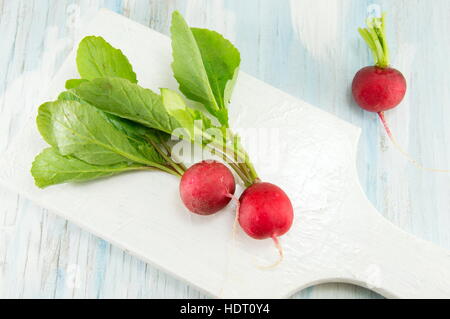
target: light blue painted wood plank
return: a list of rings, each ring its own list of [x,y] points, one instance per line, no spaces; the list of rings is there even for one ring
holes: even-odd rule
[[[380,4],[389,14],[388,30],[393,64],[403,71],[410,87],[407,97],[400,107],[387,114],[393,130],[402,144],[417,158],[431,166],[450,167],[450,129],[448,125],[450,94],[449,55],[450,49],[449,29],[450,1],[434,0],[432,7],[427,0],[370,1],[352,0],[329,1],[323,0],[270,1],[266,0],[162,1],[70,1],[42,0],[0,1],[0,96],[4,96],[12,86],[35,95],[38,81],[48,79],[70,49],[70,45],[62,48],[54,57],[46,55],[46,35],[49,28],[56,28],[56,40],[73,39],[74,31],[68,24],[68,14],[73,4],[79,5],[81,16],[100,7],[106,7],[168,35],[171,10],[179,9],[194,25],[217,29],[235,42],[243,56],[243,70],[287,92],[359,126],[363,129],[358,157],[358,166],[361,182],[369,198],[382,214],[406,230],[450,249],[450,180],[448,176],[423,173],[405,161],[386,139],[376,117],[357,108],[351,100],[349,88],[354,72],[372,62],[369,52],[356,32],[357,27],[362,26],[369,4]],[[120,298],[205,297],[200,292],[128,255],[122,251],[7,191],[0,190],[0,202],[4,205],[0,211],[0,297]],[[24,120],[25,109],[30,98],[16,100],[9,98],[0,103],[0,150],[4,150],[18,132]],[[308,289],[297,294],[296,298],[334,297],[377,298],[376,294],[354,286],[330,284]],[[55,64],[42,67],[42,62],[55,60]]]

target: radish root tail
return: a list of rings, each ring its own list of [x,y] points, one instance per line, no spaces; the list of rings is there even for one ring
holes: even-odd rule
[[[275,268],[283,261],[284,257],[284,253],[281,245],[278,238],[275,235],[271,237],[274,242],[275,246],[277,249],[279,254],[279,258],[278,259],[274,264],[267,266],[258,266],[258,268],[265,270],[270,270]]]
[[[276,268],[283,260],[284,258],[284,253],[281,245],[278,238],[275,235],[271,237],[277,249],[279,254],[279,258],[278,259],[274,264],[267,266],[256,266],[259,268],[264,270],[268,270]],[[229,192],[226,196],[232,199],[236,204],[236,211],[235,218],[233,226],[232,234],[233,242],[234,244],[236,242],[237,226],[239,222],[239,216],[240,202],[238,198],[234,195],[230,193]]]
[[[235,202],[236,206],[236,212],[234,221],[233,226],[232,233],[233,241],[235,241],[237,232],[237,227],[239,220],[239,216],[240,202],[238,198],[234,195],[230,193],[229,192],[226,196],[230,198]]]
[[[427,171],[445,173],[450,173],[450,169],[443,169],[431,168],[423,166],[423,165],[413,158],[402,148],[395,138],[390,129],[385,118],[384,113],[385,112],[378,112],[379,117],[389,138],[397,150],[410,162],[418,168]]]

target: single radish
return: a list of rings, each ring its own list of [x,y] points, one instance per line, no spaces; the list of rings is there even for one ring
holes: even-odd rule
[[[353,80],[352,87],[352,93],[355,100],[359,106],[367,111],[381,113],[397,106],[403,99],[406,93],[407,85],[405,78],[400,71],[390,67],[389,62],[389,51],[386,38],[385,25],[385,14],[380,18],[369,18],[367,21],[367,28],[360,28],[359,32],[373,53],[375,61],[375,66],[366,67],[357,72]]]
[[[383,68],[378,66],[370,66],[362,69],[355,75],[352,86],[352,92],[355,100],[359,106],[367,111],[381,113],[397,106],[404,98],[406,91],[406,81],[401,72],[393,68],[387,67]]]
[[[223,164],[215,161],[203,161],[192,166],[183,174],[179,187],[181,199],[186,207],[192,212],[201,215],[211,215],[221,210],[229,203],[235,192],[235,180],[233,175],[229,169]]]
[[[407,89],[407,82],[401,72],[389,66],[389,50],[386,37],[386,16],[384,13],[381,18],[369,18],[367,21],[367,28],[359,28],[359,32],[373,53],[375,61],[375,66],[369,66],[362,69],[356,73],[352,83],[352,94],[357,104],[363,109],[370,112],[376,112],[380,119],[388,136],[396,148],[412,163],[421,169],[438,172],[450,172],[450,170],[437,169],[425,167],[410,156],[399,144],[396,140],[389,127],[385,117],[384,112],[395,107],[400,104],[404,97]]]
[[[240,204],[238,208],[238,217],[239,223],[245,232],[251,237],[257,239],[265,239],[272,238],[279,251],[280,259],[277,264],[283,259],[283,252],[277,237],[284,235],[291,228],[293,220],[293,208],[290,200],[284,191],[274,184],[262,182],[257,182],[245,190],[242,194],[239,200]]]

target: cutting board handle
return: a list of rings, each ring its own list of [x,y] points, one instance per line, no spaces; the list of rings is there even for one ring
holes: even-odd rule
[[[394,225],[383,217],[371,204],[358,184],[353,189],[354,193],[344,205],[340,219],[350,219],[343,222],[342,237],[345,243],[354,249],[347,249],[342,251],[353,251],[341,259],[341,267],[344,271],[344,281],[359,284],[390,298],[450,298],[450,251],[439,247],[431,243],[407,233]]]

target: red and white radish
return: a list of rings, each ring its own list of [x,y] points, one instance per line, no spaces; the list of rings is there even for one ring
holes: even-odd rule
[[[185,206],[192,212],[201,215],[210,215],[216,213],[225,207],[230,201],[235,191],[235,180],[233,175],[229,169],[223,164],[215,161],[204,161],[191,166],[183,175],[179,186],[180,196]]]
[[[283,251],[279,243],[278,238],[288,232],[292,225],[293,221],[293,208],[290,199],[283,190],[274,184],[263,182],[257,182],[245,190],[242,194],[239,200],[240,204],[238,208],[238,220],[243,230],[251,237],[257,239],[263,239],[272,238],[280,254],[280,259],[277,264],[283,259]]]
[[[372,112],[381,113],[397,106],[403,99],[406,93],[407,85],[405,78],[400,71],[390,67],[389,62],[389,49],[387,44],[385,28],[385,14],[380,18],[369,18],[367,21],[367,28],[359,28],[359,32],[371,50],[375,60],[375,66],[366,67],[357,72],[353,80],[352,87],[352,93],[355,100],[358,105],[365,110]]]
[[[421,169],[438,172],[450,172],[450,170],[437,169],[425,167],[410,156],[399,144],[396,140],[389,127],[385,117],[384,112],[395,107],[400,104],[406,94],[407,86],[406,80],[402,73],[389,65],[389,50],[386,38],[386,26],[385,22],[386,16],[384,13],[381,18],[369,18],[367,21],[367,28],[360,28],[359,32],[373,53],[375,61],[375,66],[369,66],[362,69],[356,73],[352,83],[352,94],[356,103],[363,109],[370,112],[376,112],[380,119],[388,136],[396,148],[412,163]]]
[[[374,112],[381,113],[397,106],[403,99],[405,95],[407,86],[406,81],[402,73],[395,69],[388,67],[370,66],[362,69],[355,75],[352,86],[352,92],[355,100],[360,107],[370,112]]]

